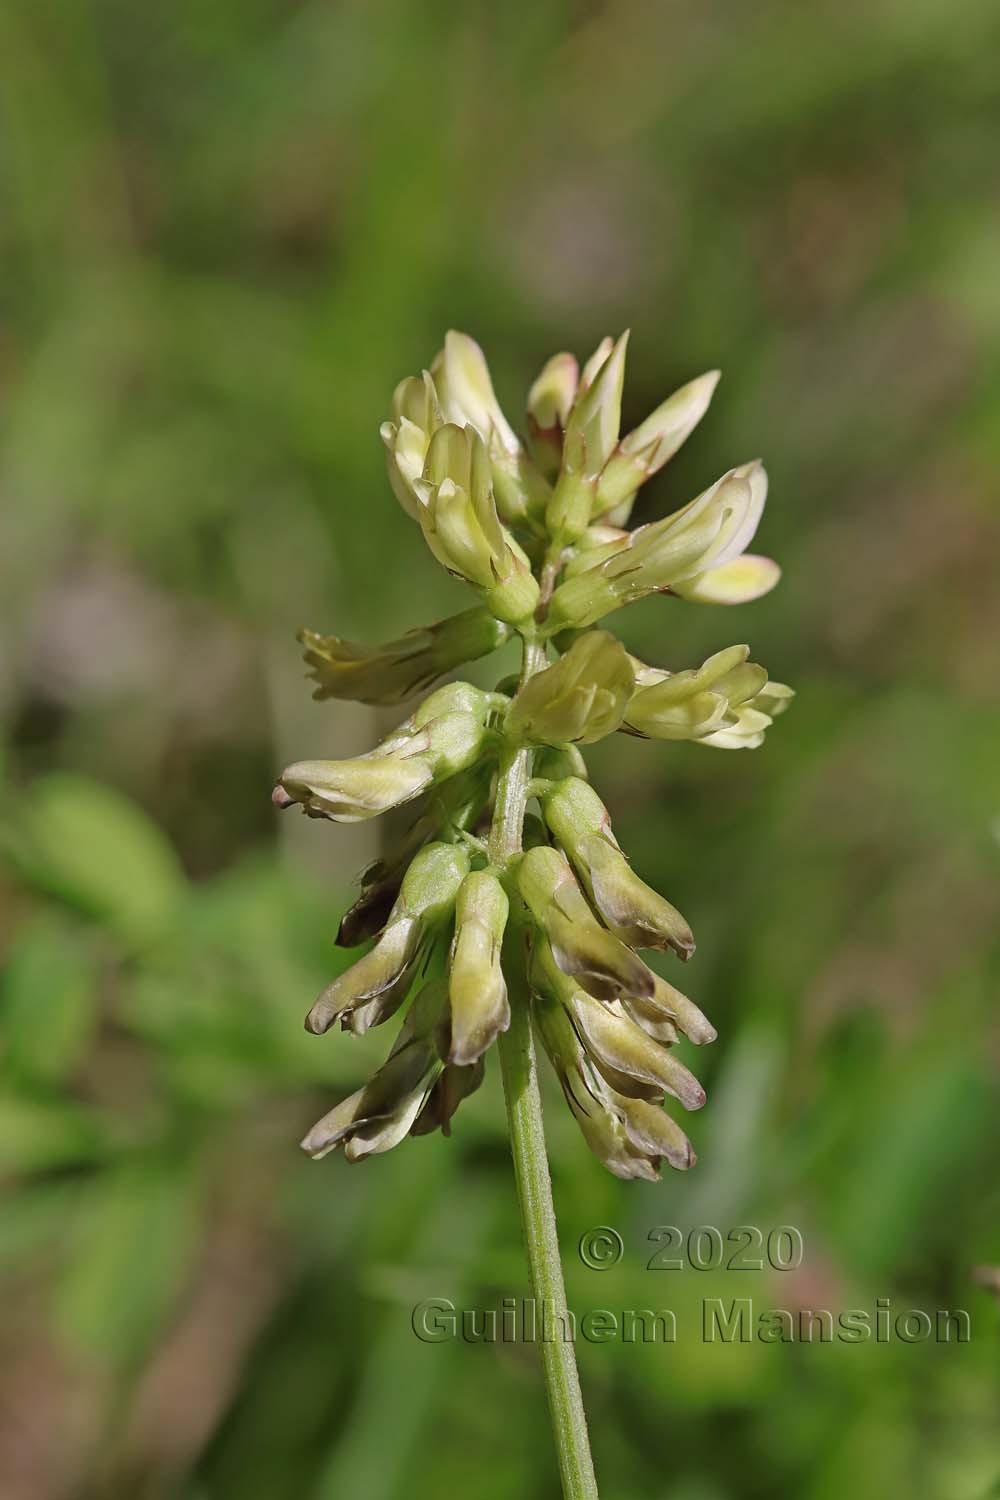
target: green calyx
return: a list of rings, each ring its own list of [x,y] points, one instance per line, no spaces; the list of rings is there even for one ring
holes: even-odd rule
[[[662,1161],[683,1170],[696,1159],[686,1135],[661,1108],[666,1095],[693,1111],[705,1095],[675,1051],[683,1038],[699,1046],[716,1032],[695,1004],[652,969],[640,954],[652,948],[687,961],[695,951],[691,929],[681,913],[632,869],[589,778],[581,749],[613,733],[724,748],[754,748],[793,695],[736,645],[677,672],[638,661],[600,622],[631,603],[658,594],[695,603],[739,604],[764,595],[781,576],[776,563],[748,552],[767,498],[767,475],[758,461],[736,466],[671,515],[628,530],[636,494],[667,463],[706,413],[719,377],[714,370],[679,388],[631,431],[621,432],[627,337],[603,340],[583,364],[565,351],[548,360],[528,390],[524,438],[506,418],[481,348],[467,335],[451,332],[426,371],[400,381],[381,429],[391,488],[437,563],[472,591],[471,607],[374,648],[305,630],[299,633],[316,698],[396,706],[516,637],[524,644],[521,676],[490,691],[456,680],[434,689],[374,750],[350,759],[296,761],[278,779],[273,802],[331,822],[356,822],[411,803],[409,824],[362,876],[360,894],[339,925],[338,944],[365,950],[321,994],[306,1019],[309,1031],[362,1033],[402,1015],[396,1042],[373,1077],[320,1121],[302,1144],[315,1157],[339,1147],[350,1161],[386,1151],[408,1136],[449,1129],[459,1104],[479,1086],[492,1045],[527,1009],[591,1151],[617,1176],[655,1178]]]

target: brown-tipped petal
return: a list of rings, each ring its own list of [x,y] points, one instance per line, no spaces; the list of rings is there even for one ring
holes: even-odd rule
[[[578,991],[570,1005],[572,1018],[583,1043],[597,1066],[615,1089],[626,1096],[653,1100],[662,1098],[664,1091],[672,1094],[689,1110],[699,1109],[705,1102],[704,1090],[696,1078],[667,1050],[655,1042],[635,1024],[619,1004],[605,1005]]]
[[[558,1075],[568,1104],[591,1151],[615,1175],[626,1179],[639,1178],[655,1181],[658,1177],[658,1161],[634,1147],[624,1127],[621,1106],[624,1102],[610,1087],[590,1062],[562,1004],[540,990],[535,996],[534,1017],[542,1043]]]
[[[709,1044],[717,1039],[717,1031],[700,1009],[678,990],[658,975],[653,975],[654,985],[653,995],[634,999],[630,1003],[638,1012],[654,1022],[668,1020],[674,1023],[690,1041],[697,1045]]]
[[[408,979],[418,954],[421,932],[420,923],[411,917],[404,917],[387,927],[373,949],[335,979],[320,995],[306,1018],[306,1029],[317,1035],[325,1033],[335,1021],[354,1011],[360,1005],[393,990],[403,978]]]
[[[546,929],[555,959],[562,971],[578,979],[581,985],[596,998],[608,1000],[624,995],[642,994],[649,985],[646,967],[628,947],[600,926],[591,915],[589,922],[556,911],[552,913]]]
[[[415,1042],[393,1054],[365,1086],[339,1104],[312,1127],[300,1144],[307,1153],[317,1159],[343,1143],[348,1160],[390,1149],[407,1134],[442,1066],[440,1061],[428,1046]]]
[[[582,894],[567,860],[561,852],[550,847],[536,847],[524,855],[517,872],[518,889],[535,920],[550,942],[555,960],[564,973],[575,975],[584,987],[599,998],[614,998],[619,995],[652,994],[654,977],[646,965],[623,943],[599,924]]]
[[[341,1016],[341,1028],[357,1036],[365,1035],[372,1028],[382,1024],[397,1013],[409,994],[413,981],[416,964],[404,971],[397,982],[381,993],[361,1003]]]
[[[445,1136],[450,1134],[450,1122],[461,1102],[479,1088],[485,1075],[485,1062],[481,1059],[469,1066],[446,1065],[428,1095],[421,1111],[410,1130],[410,1134],[416,1136],[430,1133],[439,1128]]]
[[[385,882],[375,880],[363,885],[361,893],[342,918],[335,939],[335,945],[344,948],[354,948],[375,936],[385,925],[397,897],[402,876],[402,871]]]
[[[630,1136],[620,1115],[606,1108],[588,1108],[580,1105],[578,1088],[572,1093],[565,1089],[567,1100],[590,1150],[614,1176],[624,1180],[658,1181],[660,1177],[659,1166],[659,1155],[637,1146]]]
[[[623,1101],[623,1122],[625,1130],[634,1148],[658,1158],[666,1159],[674,1170],[688,1170],[696,1163],[697,1158],[689,1140],[679,1125],[660,1107],[641,1100]]]
[[[649,1014],[641,1008],[644,1002],[627,999],[622,1002],[625,1012],[630,1015],[635,1024],[639,1026],[655,1041],[664,1046],[673,1046],[678,1043],[681,1033],[672,1019]]]
[[[634,874],[623,853],[600,834],[579,841],[579,862],[596,907],[613,932],[630,947],[671,949],[686,962],[695,952],[695,942],[689,925],[673,905]]]

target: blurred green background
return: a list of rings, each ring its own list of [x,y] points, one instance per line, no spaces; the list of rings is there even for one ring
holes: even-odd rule
[[[294,756],[355,753],[393,717],[310,700],[293,636],[299,624],[377,641],[466,605],[390,496],[377,431],[395,381],[429,360],[450,325],[482,341],[511,416],[544,356],[633,326],[625,415],[630,424],[679,383],[717,364],[725,374],[707,421],[643,498],[642,519],[675,507],[732,464],[763,454],[773,483],[759,544],[786,568],[775,595],[732,613],[651,599],[621,625],[633,650],[676,669],[741,639],[800,697],[754,755],[615,741],[592,755],[594,776],[639,871],[681,905],[701,943],[684,981],[721,1033],[696,1060],[710,1104],[689,1122],[700,1165],[657,1186],[620,1185],[590,1157],[552,1086],[547,1120],[571,1305],[677,1309],[676,1346],[580,1345],[596,1458],[607,1500],[824,1500],[888,1495],[973,1500],[1000,1493],[994,1378],[998,1308],[972,1270],[1000,1262],[995,1018],[1000,650],[995,479],[1000,452],[999,10],[990,0],[736,0],[494,6],[295,0],[13,0],[0,15],[2,518],[0,1053],[0,1494],[4,1500],[227,1500],[553,1497],[557,1487],[535,1349],[418,1342],[408,1320],[421,1296],[486,1307],[527,1290],[495,1068],[448,1140],[423,1138],[361,1168],[300,1158],[297,1137],[383,1050],[383,1039],[307,1038],[300,1018],[333,968],[336,921],[381,832],[275,818],[267,798],[275,770]],[[705,1346],[696,1335],[700,1299],[749,1295],[764,1306],[968,1308],[969,1345]],[[806,1252],[796,1272],[647,1272],[652,1227],[798,1225]],[[588,1271],[575,1244],[596,1223],[618,1227],[626,1254],[615,1271]]]

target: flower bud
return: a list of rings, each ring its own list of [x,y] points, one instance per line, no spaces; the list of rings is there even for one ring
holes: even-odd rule
[[[491,872],[479,871],[468,875],[461,886],[456,900],[455,933],[449,960],[449,996],[451,1023],[449,1062],[466,1065],[474,1063],[491,1044],[499,1032],[506,1031],[511,1021],[506,985],[501,967],[501,947],[508,914],[508,899],[499,880]]]
[[[568,353],[559,353],[548,361],[530,388],[527,405],[530,450],[541,471],[548,477],[558,472],[562,461],[564,433],[576,395],[579,381],[579,366],[575,357]]]
[[[574,777],[558,783],[541,799],[545,821],[571,859],[593,903],[613,933],[631,947],[672,948],[684,961],[691,957],[695,946],[689,925],[670,903],[634,874],[612,833],[609,816],[600,798],[588,784]]]
[[[418,519],[421,503],[416,493],[415,482],[421,478],[430,439],[444,420],[431,376],[425,371],[422,377],[410,377],[400,382],[394,393],[392,404],[393,417],[381,425],[380,434],[387,453],[387,469],[391,487],[405,512],[413,519]]]
[[[586,393],[592,385],[596,377],[607,361],[615,346],[615,340],[610,336],[605,336],[585,363],[580,374],[578,398]]]
[[[628,334],[627,330],[613,347],[588,387],[581,389],[570,415],[565,434],[560,475],[546,511],[546,523],[550,532],[568,542],[575,541],[586,529],[595,505],[600,475],[618,441],[621,415],[621,403]]]
[[[622,1095],[607,1083],[585,1052],[562,1005],[541,995],[534,1009],[542,1041],[560,1079],[568,1103],[591,1150],[614,1175],[626,1179],[658,1180],[660,1161],[665,1158],[674,1169],[686,1170],[697,1160],[685,1134],[656,1104]]]
[[[656,983],[651,971],[624,943],[600,925],[590,909],[565,858],[557,849],[541,846],[525,852],[517,871],[518,891],[550,945],[555,962],[565,974],[576,976],[583,987],[598,999],[612,999],[624,995],[652,995]]]
[[[487,361],[480,345],[467,334],[451,330],[446,334],[444,347],[432,363],[432,374],[446,421],[461,426],[472,425],[486,442],[492,434],[501,446],[511,453],[518,451],[519,441],[504,414],[495,393]]]
[[[503,644],[511,631],[485,608],[477,607],[426,627],[410,631],[400,639],[372,649],[331,635],[323,636],[302,628],[297,636],[305,648],[304,658],[317,685],[312,695],[316,700],[339,699],[382,705],[397,704],[425,689],[437,678],[463,664],[488,654]]]
[[[598,486],[596,512],[603,513],[631,503],[641,484],[658,472],[679,449],[707,411],[720,375],[718,370],[703,375],[682,387],[666,400],[641,424],[624,438],[602,472]]]
[[[339,1019],[345,1027],[360,1035],[393,1014],[406,997],[413,972],[430,936],[451,916],[458,891],[469,870],[469,855],[463,846],[432,842],[418,852],[408,867],[386,925],[372,950],[341,974],[321,994],[307,1016],[306,1029],[316,1034],[323,1034]]]
[[[446,337],[444,348],[433,362],[432,372],[446,420],[461,427],[470,426],[476,430],[485,444],[492,472],[497,506],[506,521],[512,522],[521,520],[544,509],[550,491],[547,482],[526,453],[503,413],[495,394],[487,362],[480,346],[467,335],[450,330]]]
[[[391,1054],[366,1085],[336,1106],[310,1130],[302,1142],[303,1149],[317,1160],[338,1146],[343,1146],[346,1159],[351,1162],[392,1149],[410,1132],[444,1066],[437,1046],[436,1031],[445,1002],[444,985],[432,981],[418,995],[411,1006]]]
[[[437,430],[428,448],[423,477],[415,486],[422,503],[419,519],[430,550],[446,569],[478,587],[489,610],[503,620],[515,622],[531,615],[538,601],[538,586],[523,550],[500,523],[494,498],[490,467],[483,441],[475,429],[447,424]]]
[[[619,641],[605,632],[591,631],[581,636],[557,662],[528,680],[515,697],[504,726],[508,734],[531,742],[553,745],[565,743],[592,743],[619,728],[634,685],[634,674],[628,655]]]
[[[346,761],[298,761],[284,770],[271,798],[282,809],[298,801],[308,815],[345,823],[363,820],[411,800],[427,788],[478,762],[486,740],[485,720],[492,698],[470,684],[452,683],[431,694],[417,711],[373,751]]]

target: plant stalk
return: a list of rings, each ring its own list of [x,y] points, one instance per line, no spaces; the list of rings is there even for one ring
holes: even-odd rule
[[[567,1304],[544,1133],[541,1099],[527,985],[517,980],[511,992],[511,1025],[498,1041],[516,1183],[536,1311],[555,1336],[541,1342],[544,1375],[564,1500],[599,1500],[591,1452]],[[532,751],[510,746],[501,756],[490,847],[491,858],[501,869],[521,848],[525,804],[529,793]],[[545,666],[545,647],[526,637],[521,683]],[[521,955],[504,967],[510,977],[522,973]],[[515,929],[507,939],[512,946],[521,940]]]

